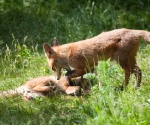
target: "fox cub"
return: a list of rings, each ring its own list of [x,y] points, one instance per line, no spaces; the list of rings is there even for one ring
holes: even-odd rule
[[[80,94],[81,89],[80,85],[82,84],[86,86],[87,84],[87,80],[85,79],[80,80],[82,79],[80,77],[72,78],[70,82],[74,82],[77,86],[68,86],[67,82],[66,81],[65,77],[61,77],[60,80],[57,80],[55,76],[53,75],[49,76],[43,76],[35,78],[25,82],[24,84],[15,89],[4,91],[0,92],[0,98],[9,97],[20,95],[22,96],[24,100],[31,100],[39,96],[44,97],[49,95],[49,96],[54,94],[61,93],[62,93],[70,95],[76,95]],[[82,81],[83,83],[80,82]]]
[[[136,82],[134,86],[135,89],[140,86],[142,73],[136,62],[136,56],[139,46],[139,40],[142,39],[146,42],[150,44],[150,32],[142,30],[134,30],[122,28],[123,29],[117,29],[99,34],[99,35],[92,38],[62,45],[58,45],[58,43],[56,39],[54,39],[53,46],[51,46],[46,43],[43,44],[44,51],[48,62],[49,67],[57,73],[57,79],[60,79],[61,75],[61,69],[63,68],[67,70],[66,76],[67,80],[67,84],[68,82],[69,84],[68,77],[74,75],[82,76],[86,73],[91,71],[90,70],[94,68],[94,66],[98,64],[98,61],[102,60],[106,60],[110,58],[111,60],[115,60],[116,62],[120,64],[125,73],[125,87],[128,85],[130,76],[132,74],[134,74],[136,78]],[[70,66],[75,69],[71,70]]]

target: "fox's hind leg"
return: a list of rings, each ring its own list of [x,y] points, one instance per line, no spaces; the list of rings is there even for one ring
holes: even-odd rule
[[[130,66],[131,73],[135,75],[136,81],[135,79],[134,89],[138,89],[136,88],[140,87],[142,74],[141,70],[137,65],[135,56],[132,56],[132,58],[131,56],[129,61],[130,63],[129,62]]]
[[[141,81],[142,73],[140,69],[137,65],[135,56],[130,56],[129,58],[123,61],[121,61],[119,62],[122,68],[124,69],[125,73],[125,87],[128,85],[129,81],[130,75],[133,74],[135,75],[136,81],[134,85],[134,89],[137,89],[135,88],[140,87]]]
[[[128,59],[123,59],[125,60],[119,60],[119,63],[123,70],[124,70],[125,74],[125,83],[126,84],[122,85],[121,90],[122,90],[128,86],[126,85],[128,85],[131,73],[131,71],[130,64]]]
[[[39,86],[35,86],[33,89],[33,91],[40,92],[44,92],[47,91],[45,92],[51,91],[51,87],[49,86],[45,86],[37,85]]]
[[[122,90],[128,86],[126,85],[128,85],[131,73],[129,68],[126,68],[124,69],[125,73],[125,85],[122,85],[121,90]]]
[[[142,75],[142,72],[140,68],[136,65],[135,66],[133,70],[133,72],[136,78],[136,81],[134,85],[134,89],[138,89],[136,88],[140,87]]]

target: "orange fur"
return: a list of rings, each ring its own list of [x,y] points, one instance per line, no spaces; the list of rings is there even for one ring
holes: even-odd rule
[[[51,75],[52,76],[43,76],[35,78],[25,82],[24,84],[16,88],[16,89],[4,91],[0,92],[0,98],[6,97],[10,97],[18,95],[20,95],[26,100],[31,100],[36,97],[38,96],[42,96],[43,97],[47,95],[51,95],[59,93],[64,93],[71,95],[75,95],[79,94],[80,90],[80,86],[68,86],[67,82],[66,81],[65,77],[61,77],[61,79],[59,80],[56,79],[56,77]],[[81,80],[79,77],[78,77],[70,79],[74,82],[76,82],[77,85],[79,85],[81,84]],[[82,84],[86,85],[87,81],[88,80],[84,79],[82,81],[85,82]]]
[[[137,65],[136,60],[136,55],[138,50],[139,44],[139,40],[142,39],[148,43],[150,43],[150,32],[142,30],[134,30],[126,29],[122,28],[124,29],[118,29],[107,32],[104,32],[99,35],[92,38],[76,42],[66,44],[62,45],[55,45],[52,47],[45,43],[43,46],[48,63],[50,68],[56,71],[57,75],[58,80],[59,79],[61,75],[61,69],[63,68],[67,70],[69,72],[71,72],[70,66],[74,68],[74,70],[73,74],[80,76],[81,76],[93,69],[95,65],[97,65],[99,60],[105,60],[109,59],[114,60],[119,63],[122,68],[124,69],[125,73],[125,86],[127,86],[129,81],[130,74],[134,73],[135,76],[137,81],[135,85],[135,88],[140,86],[141,80],[141,71]],[[69,76],[73,73],[71,73],[66,74]]]

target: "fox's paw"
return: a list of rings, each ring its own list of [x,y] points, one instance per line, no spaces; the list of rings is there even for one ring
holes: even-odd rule
[[[66,93],[69,95],[77,96],[81,95],[81,87],[79,86],[70,86],[66,89]]]

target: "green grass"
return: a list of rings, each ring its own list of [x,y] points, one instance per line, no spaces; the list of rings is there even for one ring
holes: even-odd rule
[[[149,14],[150,8],[148,0],[139,1],[135,0],[131,1],[121,1],[117,0],[113,1],[109,0],[93,1],[89,0],[89,1],[84,0],[80,1],[54,0],[42,1],[31,1],[23,3],[21,0],[13,0],[9,2],[4,0],[5,1],[0,2],[0,81],[0,90],[5,90],[17,87],[29,79],[53,73],[49,70],[47,62],[42,49],[42,44],[45,42],[51,42],[53,37],[57,37],[58,41],[62,44],[87,38],[92,37],[100,33],[100,32],[124,27],[126,28],[137,29],[150,30],[150,16]],[[79,97],[63,96],[65,95],[56,96],[49,98],[39,98],[36,100],[30,102],[26,102],[21,99],[21,97],[9,98],[0,99],[0,124],[7,125],[27,124],[30,125],[38,124],[45,125],[49,124],[54,125],[58,125],[62,124],[67,125],[73,125],[77,124],[86,125],[101,125],[105,124],[110,125],[131,125],[135,124],[140,125],[150,125],[150,93],[149,95],[150,88],[150,46],[141,42],[137,57],[138,64],[142,70],[142,85],[138,90],[134,91],[132,88],[135,80],[134,76],[132,76],[127,90],[122,92],[118,89],[124,82],[124,72],[116,63],[108,61],[101,61],[96,68],[96,74],[87,74],[85,77],[92,81],[92,93]],[[100,83],[102,86],[98,87]]]

